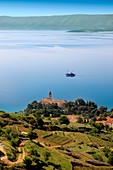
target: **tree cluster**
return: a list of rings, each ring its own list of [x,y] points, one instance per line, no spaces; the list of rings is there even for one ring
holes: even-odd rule
[[[44,115],[46,117],[57,117],[63,115],[69,115],[73,114],[77,115],[81,115],[86,118],[95,118],[93,117],[103,115],[102,119],[103,117],[105,120],[105,116],[106,116],[109,114],[108,110],[109,109],[105,106],[98,107],[97,104],[91,101],[88,101],[86,102],[81,98],[78,99],[74,101],[75,102],[71,101],[67,102],[63,108],[58,107],[58,105],[53,103],[54,104],[42,104],[41,102],[33,101],[30,105],[29,103],[27,107],[24,111],[26,114],[39,112],[40,110],[41,115]],[[113,116],[113,112],[112,111],[112,115],[110,111],[111,117]]]

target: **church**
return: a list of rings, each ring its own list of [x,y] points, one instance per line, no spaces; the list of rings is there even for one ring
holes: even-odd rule
[[[64,100],[53,99],[52,96],[52,92],[50,90],[48,98],[43,98],[41,101],[42,104],[53,104],[53,103],[58,105],[58,106],[62,108],[63,106],[64,108],[64,106],[67,102]]]

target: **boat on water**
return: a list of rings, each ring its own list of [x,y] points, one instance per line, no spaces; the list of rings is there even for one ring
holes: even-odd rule
[[[75,74],[72,72],[68,72],[64,75],[66,75],[66,77],[75,77]]]

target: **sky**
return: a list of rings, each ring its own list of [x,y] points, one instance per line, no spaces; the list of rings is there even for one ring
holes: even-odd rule
[[[78,14],[113,14],[113,0],[0,0],[0,16],[44,16],[59,15]]]

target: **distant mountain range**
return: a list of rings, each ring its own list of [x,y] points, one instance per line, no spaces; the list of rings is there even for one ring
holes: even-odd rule
[[[0,30],[64,30],[76,32],[85,32],[90,31],[88,32],[105,31],[113,31],[113,14],[105,15],[84,15],[80,14],[82,15],[75,15],[49,16],[45,16],[27,17],[14,17],[4,16],[0,16]]]

